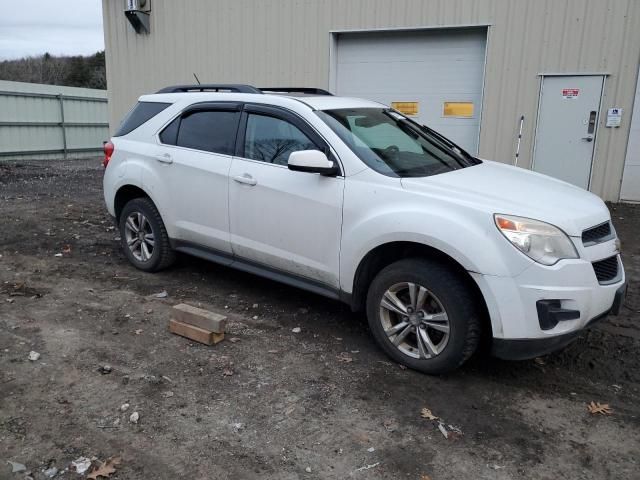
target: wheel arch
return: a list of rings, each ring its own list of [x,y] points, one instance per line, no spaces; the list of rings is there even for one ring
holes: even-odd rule
[[[488,306],[479,286],[466,269],[456,260],[445,252],[426,244],[409,241],[392,241],[377,246],[364,255],[357,267],[354,276],[350,304],[353,311],[361,311],[365,309],[366,298],[368,289],[375,276],[385,267],[397,261],[408,258],[417,257],[435,260],[451,268],[466,281],[482,312],[483,322],[483,330],[490,336],[492,329]]]
[[[133,184],[126,184],[119,187],[114,198],[114,207],[116,222],[119,222],[121,213],[125,205],[130,201],[136,198],[148,198],[157,206],[156,202],[154,202],[151,196],[142,188]]]

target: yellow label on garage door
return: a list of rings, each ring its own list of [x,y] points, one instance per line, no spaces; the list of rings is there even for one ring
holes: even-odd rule
[[[474,104],[471,102],[444,102],[443,111],[443,116],[446,117],[472,118],[474,114]]]
[[[418,115],[419,111],[419,102],[392,102],[391,105],[392,108],[408,116],[413,116]]]

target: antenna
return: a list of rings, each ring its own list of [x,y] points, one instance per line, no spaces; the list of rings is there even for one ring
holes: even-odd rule
[[[194,71],[193,75],[199,86],[201,83],[197,76],[195,72]]]

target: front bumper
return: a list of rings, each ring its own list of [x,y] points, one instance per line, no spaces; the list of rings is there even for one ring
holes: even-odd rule
[[[598,322],[606,319],[608,315],[617,315],[624,301],[624,297],[626,292],[626,284],[624,284],[616,290],[611,308],[607,311],[590,320],[583,328],[559,335],[544,338],[524,339],[506,339],[494,338],[492,345],[492,354],[499,358],[507,360],[525,360],[548,354],[558,350],[566,346],[575,340],[585,328],[589,328]]]
[[[503,358],[528,358],[561,348],[577,337],[582,330],[595,321],[617,312],[624,296],[625,275],[616,244],[614,240],[587,248],[576,244],[581,258],[563,260],[552,266],[533,263],[516,277],[484,275],[470,272],[481,290],[486,303],[491,322],[495,354]],[[598,280],[594,263],[600,264],[600,260],[611,258],[614,254],[618,262],[617,276],[610,280]]]

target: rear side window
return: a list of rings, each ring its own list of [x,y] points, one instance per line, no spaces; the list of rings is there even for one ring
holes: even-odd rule
[[[234,151],[236,135],[240,112],[232,111],[196,111],[181,118],[178,129],[176,145],[178,146],[227,155],[232,155]],[[170,144],[171,128],[175,120],[162,132],[161,137],[168,130],[166,137]]]
[[[121,136],[126,135],[146,122],[171,105],[170,103],[148,102],[138,102],[134,108],[125,116],[114,136]]]
[[[163,129],[159,136],[161,143],[169,145],[176,145],[179,126],[180,124],[180,116],[171,122],[168,126]]]

